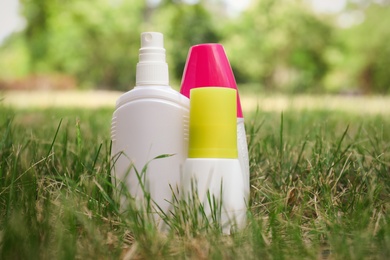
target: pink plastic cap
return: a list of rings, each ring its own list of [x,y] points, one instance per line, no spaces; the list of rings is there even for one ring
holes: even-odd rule
[[[192,46],[189,52],[183,74],[180,93],[190,98],[190,90],[194,88],[205,87],[223,87],[232,88],[237,90],[237,117],[241,118],[243,117],[241,105],[236,83],[233,72],[223,47],[221,44],[202,44],[198,45]]]

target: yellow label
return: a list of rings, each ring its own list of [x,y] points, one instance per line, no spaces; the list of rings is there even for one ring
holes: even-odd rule
[[[189,134],[189,158],[238,158],[237,145],[237,134],[236,101],[236,89],[221,87],[203,87],[192,89],[190,95],[190,111]]]

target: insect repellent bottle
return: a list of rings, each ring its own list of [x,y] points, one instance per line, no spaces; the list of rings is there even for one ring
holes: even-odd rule
[[[222,45],[220,44],[213,44],[203,44],[192,46],[189,51],[182,79],[180,92],[187,97],[192,98],[190,95],[192,89],[201,87],[214,86],[227,88],[231,88],[237,90],[236,98],[237,108],[237,134],[238,156],[242,170],[242,176],[244,184],[245,194],[247,201],[249,200],[250,185],[249,180],[250,179],[248,149],[243,115],[238,91],[233,72],[226,54]]]
[[[146,32],[141,34],[141,47],[139,51],[139,62],[136,69],[136,84],[135,88],[125,93],[117,100],[116,109],[113,115],[111,132],[112,142],[113,181],[119,193],[124,187],[138,203],[144,203],[146,193],[150,194],[152,211],[157,213],[161,210],[167,215],[172,208],[171,200],[179,188],[182,168],[188,152],[188,127],[189,99],[173,89],[169,86],[168,66],[165,59],[165,50],[163,44],[163,34],[155,32]],[[128,201],[122,192],[120,199],[122,209],[126,207]],[[155,219],[161,221],[157,214],[154,214]]]
[[[190,108],[189,141],[188,159],[185,161],[182,182],[184,198],[188,200],[198,198],[206,215],[211,221],[215,220],[220,222],[223,233],[229,234],[232,229],[241,229],[245,225],[246,219],[246,203],[245,184],[242,175],[242,168],[238,159],[236,117],[236,90],[230,88],[212,87],[206,87],[202,88],[196,88],[191,90]]]

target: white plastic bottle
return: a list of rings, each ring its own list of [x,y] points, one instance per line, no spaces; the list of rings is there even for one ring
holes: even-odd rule
[[[116,109],[113,115],[111,132],[112,142],[113,181],[118,192],[124,184],[131,196],[135,198],[138,203],[144,203],[145,192],[150,193],[152,210],[157,213],[161,209],[165,215],[173,208],[171,202],[174,194],[179,190],[181,171],[188,152],[188,129],[189,99],[171,88],[169,84],[168,66],[165,60],[165,50],[163,44],[163,34],[155,32],[146,32],[141,34],[141,45],[136,74],[136,88],[125,93],[117,100]],[[121,195],[121,207],[125,208],[127,202],[126,196]],[[161,221],[158,214],[154,214],[155,220],[160,221],[159,226],[161,226]]]
[[[192,46],[189,51],[186,62],[183,74],[180,92],[184,95],[190,98],[190,90],[195,88],[211,86],[230,88],[237,90],[237,96],[236,100],[237,104],[237,134],[238,156],[242,170],[242,176],[244,184],[245,196],[248,202],[250,191],[250,178],[248,148],[246,137],[246,133],[240,99],[237,86],[232,69],[227,56],[223,47],[221,44],[211,43],[206,43]]]
[[[243,175],[243,170],[238,158],[237,141],[236,114],[236,90],[231,88],[211,87],[203,87],[191,89],[189,135],[189,157],[184,164],[183,177],[182,183],[184,199],[189,200],[196,200],[196,196],[202,204],[204,212],[210,221],[218,221],[222,228],[223,233],[229,234],[232,229],[242,229],[246,222],[246,210],[247,202],[246,185]]]

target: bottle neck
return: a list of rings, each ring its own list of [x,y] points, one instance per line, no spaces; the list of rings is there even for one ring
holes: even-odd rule
[[[148,86],[152,85],[157,86],[161,85],[164,86],[169,86],[169,79],[168,66],[166,62],[146,61],[145,62],[141,61],[137,64],[136,73],[136,86]]]

